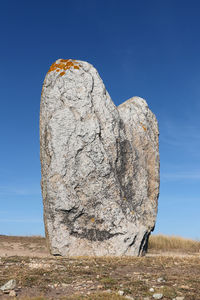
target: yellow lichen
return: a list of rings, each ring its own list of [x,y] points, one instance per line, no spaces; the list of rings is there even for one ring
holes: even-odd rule
[[[68,62],[67,61],[66,66],[69,67],[73,66],[73,62]]]
[[[74,69],[78,69],[80,68],[78,64],[79,63],[74,60],[68,59],[60,59],[57,64],[55,61],[51,66],[48,72],[48,73],[53,71],[60,72],[60,76],[62,76],[66,73],[63,71],[65,71],[71,68],[72,66]]]
[[[141,123],[140,124],[144,130],[145,131],[148,129]]]
[[[68,59],[61,59],[60,62],[68,62],[70,60]]]
[[[95,218],[91,218],[90,222],[91,221],[93,224],[95,222]]]

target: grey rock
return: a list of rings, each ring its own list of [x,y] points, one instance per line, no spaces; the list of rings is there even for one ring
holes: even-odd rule
[[[1,285],[0,290],[5,291],[11,290],[15,289],[16,285],[16,280],[14,279],[12,279],[10,280],[2,286]]]
[[[157,282],[161,283],[166,281],[165,280],[163,277],[161,277],[157,279]]]
[[[120,290],[119,290],[117,294],[121,296],[125,295],[124,294],[124,291]]]
[[[150,292],[154,292],[154,288],[150,288],[149,290]]]
[[[162,299],[163,298],[163,294],[159,293],[155,293],[157,294],[153,294],[153,298],[156,299]]]
[[[42,178],[41,182],[44,210],[45,231],[50,251],[53,255],[73,256],[92,255],[98,256],[105,255],[142,255],[146,250],[149,236],[154,227],[157,213],[157,202],[159,191],[159,175],[158,126],[155,116],[149,109],[145,100],[138,97],[134,97],[117,107],[113,103],[96,69],[87,62],[68,60],[58,60],[51,67],[45,78],[42,91],[40,115],[40,149]]]

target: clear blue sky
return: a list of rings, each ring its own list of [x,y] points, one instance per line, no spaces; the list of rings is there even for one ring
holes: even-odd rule
[[[33,1],[1,1],[0,10],[1,43],[0,50],[1,63],[0,72],[1,100],[0,134],[1,138],[0,157],[0,234],[24,235],[31,234],[44,234],[42,214],[42,199],[40,189],[39,130],[39,110],[42,85],[46,73],[51,64],[58,58],[71,58],[88,61],[96,67],[116,105],[133,96],[140,96],[146,99],[150,108],[156,115],[159,122],[160,134],[161,182],[158,216],[155,233],[160,233],[200,239],[200,99],[200,1],[168,0],[164,1],[156,0],[149,1],[121,0]]]

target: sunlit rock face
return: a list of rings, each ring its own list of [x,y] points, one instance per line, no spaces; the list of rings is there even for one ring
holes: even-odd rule
[[[143,255],[147,248],[148,238],[155,225],[159,187],[159,171],[158,126],[155,116],[149,109],[145,100],[138,97],[133,97],[117,107],[113,103],[96,69],[87,62],[71,60],[57,60],[51,67],[44,80],[41,99],[40,121],[41,164],[42,178],[41,183],[43,199],[45,229],[50,251],[53,255],[72,256],[89,255],[94,256]]]

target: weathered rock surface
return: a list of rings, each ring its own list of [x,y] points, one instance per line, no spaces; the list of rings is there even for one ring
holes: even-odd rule
[[[159,163],[158,140],[158,128],[156,118],[149,109],[145,100],[138,97],[131,98],[117,108],[112,101],[96,69],[87,62],[70,60],[57,60],[51,67],[44,81],[41,99],[40,124],[41,159],[42,179],[41,183],[44,207],[44,217],[46,234],[49,244],[50,252],[55,255],[141,255],[146,249],[149,235],[154,227],[157,213],[157,202],[159,190]]]

